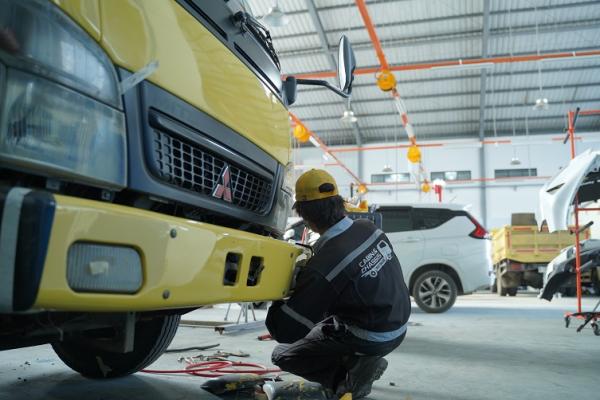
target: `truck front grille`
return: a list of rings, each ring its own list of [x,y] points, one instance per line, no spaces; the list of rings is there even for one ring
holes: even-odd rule
[[[225,168],[229,165],[230,183],[225,182],[225,186],[231,189],[231,203],[246,210],[259,214],[266,213],[272,193],[273,182],[241,167],[229,163],[218,155],[211,152],[197,144],[171,135],[153,128],[153,159],[160,178],[175,186],[207,196],[213,197],[218,184],[224,184],[222,175]],[[216,196],[222,201],[227,201],[227,196]]]

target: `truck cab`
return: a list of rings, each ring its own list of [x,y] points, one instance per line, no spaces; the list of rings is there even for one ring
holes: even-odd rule
[[[181,314],[205,304],[279,299],[287,294],[299,248],[281,240],[292,200],[288,105],[295,99],[295,79],[282,80],[279,62],[268,32],[240,2],[219,0],[122,1],[114,0],[0,0],[0,255],[0,350],[50,342],[64,363],[84,375],[97,378],[121,376],[138,371],[162,354],[174,336]],[[349,94],[352,71],[341,91]]]

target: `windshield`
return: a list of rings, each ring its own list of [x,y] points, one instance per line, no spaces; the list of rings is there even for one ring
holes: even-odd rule
[[[208,29],[262,80],[281,101],[282,85],[280,63],[272,43],[272,39],[268,29],[256,19],[247,1],[243,0],[224,0],[220,1],[214,0],[176,0]]]
[[[272,43],[272,38],[268,29],[256,19],[256,18],[246,0],[239,1],[231,1],[228,3],[230,8],[234,13],[234,18],[242,31],[250,33],[259,43],[271,58],[279,70],[281,70],[280,62]]]

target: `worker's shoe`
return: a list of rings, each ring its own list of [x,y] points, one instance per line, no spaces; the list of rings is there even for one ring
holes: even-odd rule
[[[370,394],[373,383],[381,377],[388,366],[388,362],[384,358],[376,356],[361,356],[353,367],[349,371],[344,387],[341,391],[342,393],[348,391],[352,393],[352,397],[351,398],[355,400],[363,398]]]

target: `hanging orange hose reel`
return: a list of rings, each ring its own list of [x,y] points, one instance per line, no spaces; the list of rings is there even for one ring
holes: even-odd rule
[[[390,71],[386,69],[383,69],[377,73],[376,73],[375,77],[377,81],[377,85],[382,91],[387,92],[393,90],[396,86],[396,80],[394,74]]]

